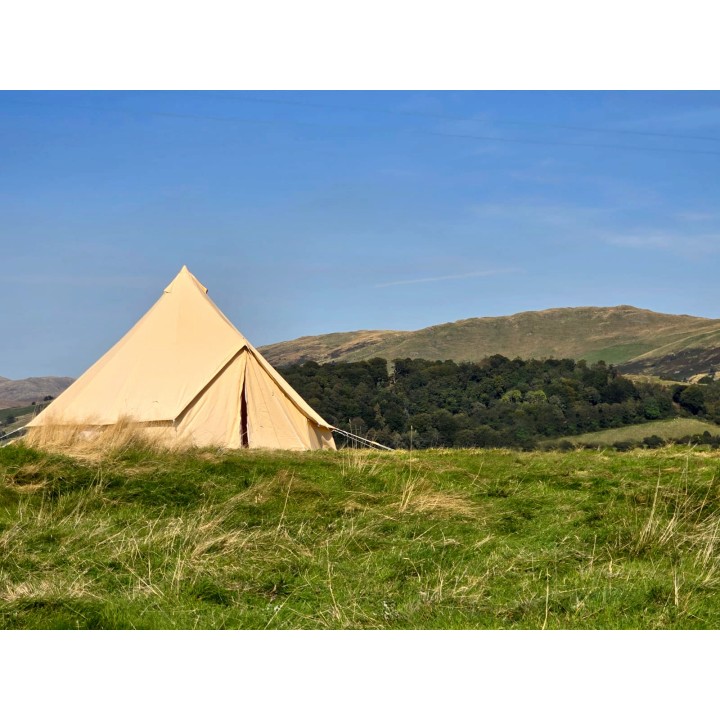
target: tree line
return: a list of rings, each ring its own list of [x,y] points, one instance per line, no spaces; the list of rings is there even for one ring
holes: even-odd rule
[[[720,382],[707,381],[703,384],[667,386],[649,382],[634,382],[603,361],[594,364],[568,359],[525,360],[493,355],[477,363],[462,363],[416,359],[398,359],[389,364],[385,359],[319,365],[312,361],[279,369],[283,376],[327,421],[338,427],[395,448],[460,447],[516,447],[530,449],[541,440],[691,414],[720,423]]]

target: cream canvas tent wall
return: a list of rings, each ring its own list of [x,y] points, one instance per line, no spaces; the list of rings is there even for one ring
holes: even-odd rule
[[[109,426],[129,420],[167,444],[184,444],[301,450],[326,448],[335,449],[332,428],[290,386],[231,323],[210,299],[205,288],[184,266],[156,303],[126,335],[29,424],[29,428],[64,425]]]

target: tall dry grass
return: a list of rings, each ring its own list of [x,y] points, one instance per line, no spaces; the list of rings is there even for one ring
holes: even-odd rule
[[[129,416],[124,416],[112,425],[94,425],[92,419],[81,423],[71,423],[51,422],[35,427],[30,427],[22,441],[29,447],[50,452],[60,453],[79,459],[91,461],[100,460],[110,454],[115,454],[132,447],[143,448],[150,452],[183,447],[181,443],[175,441],[165,428],[142,425]]]

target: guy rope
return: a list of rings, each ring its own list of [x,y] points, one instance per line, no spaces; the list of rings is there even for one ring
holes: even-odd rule
[[[334,427],[332,431],[361,444],[367,447],[384,449],[392,451],[392,448],[389,447],[347,431]]]

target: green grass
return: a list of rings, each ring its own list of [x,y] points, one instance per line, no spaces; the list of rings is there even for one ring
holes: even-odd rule
[[[559,442],[566,441],[579,445],[609,446],[616,442],[628,441],[633,442],[642,442],[645,438],[655,435],[665,440],[675,440],[694,435],[701,435],[706,431],[715,436],[720,435],[720,426],[693,418],[673,418],[609,429],[577,435],[569,436],[551,441],[554,445]]]
[[[17,416],[14,422],[10,424],[3,424],[0,428],[0,433],[8,434],[8,435],[14,431],[24,427],[31,421],[34,416],[34,413],[29,413]],[[4,440],[0,437],[0,443],[8,442],[11,440]]]
[[[618,364],[629,360],[648,351],[653,349],[653,345],[649,343],[627,343],[603,348],[585,353],[581,358],[592,364],[602,360],[609,364]]]
[[[281,453],[196,451],[178,454],[158,453],[132,446],[93,462],[37,452],[19,444],[0,448],[0,628],[714,628],[720,626],[720,483],[720,453],[684,448],[627,452],[522,453],[504,450],[396,452]]]
[[[692,383],[680,380],[669,380],[663,379],[657,376],[651,375],[627,373],[623,372],[622,374],[624,378],[630,380],[634,383],[648,383],[660,385],[667,387],[684,386],[690,385]]]

